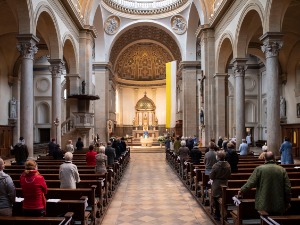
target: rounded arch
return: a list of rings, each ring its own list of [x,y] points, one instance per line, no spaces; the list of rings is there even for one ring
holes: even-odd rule
[[[75,46],[75,42],[73,38],[70,34],[65,34],[63,38],[63,52],[64,58],[66,61],[66,66],[69,68],[66,68],[69,74],[77,74],[78,72],[78,63],[76,62],[80,61],[78,59],[77,51]]]
[[[13,0],[9,0],[11,1],[6,1],[9,5],[15,17],[20,19],[15,19],[17,20],[19,24],[18,23],[19,34],[33,34],[35,35],[33,16],[33,12],[32,1],[25,1]]]
[[[109,60],[105,58],[106,56],[105,51],[102,50],[105,49],[104,26],[103,28],[103,24],[104,24],[102,17],[102,13],[100,5],[95,9],[97,9],[93,15],[94,15],[93,20],[93,25],[97,31],[97,38],[95,38],[94,49],[95,52],[97,52],[97,54],[95,54],[95,60],[96,62]]]
[[[243,11],[239,20],[239,21],[236,34],[235,33],[236,46],[233,46],[233,57],[236,58],[245,58],[247,53],[248,46],[251,40],[262,26],[264,20],[262,7],[260,4],[252,3],[246,6]],[[257,42],[260,42],[258,38],[260,37],[254,37],[258,40],[254,40]],[[263,34],[261,30],[261,35]]]
[[[270,0],[267,2],[266,11],[266,16],[267,14],[264,24],[264,33],[269,32],[280,32],[282,27],[283,19],[286,11],[291,2],[291,0],[286,0],[284,1],[280,0]]]
[[[230,56],[232,56],[233,48],[233,41],[232,34],[228,31],[221,36],[217,49],[216,60],[216,73],[225,73],[226,71],[227,66],[230,60]]]
[[[62,51],[62,46],[60,41],[61,39],[59,31],[59,27],[54,13],[52,9],[47,5],[42,4],[44,3],[39,3],[38,7],[37,8],[35,19],[36,29],[36,33],[37,35],[40,39],[40,44],[46,44],[48,48],[49,54],[51,59],[62,59],[63,56]]]
[[[109,46],[109,48],[107,51],[109,54],[109,62],[114,63],[116,57],[119,53],[122,47],[134,41],[142,39],[157,40],[171,50],[173,55],[176,60],[181,61],[182,57],[183,47],[175,36],[175,34],[162,24],[157,22],[149,21],[143,21],[139,22],[135,21],[125,27],[117,33]]]
[[[37,124],[43,124],[50,123],[50,105],[46,102],[43,101],[39,103],[36,107],[36,120]]]
[[[207,11],[206,4],[205,6],[205,1],[201,0],[200,1],[198,0],[193,0],[192,4],[196,7],[197,12],[200,19],[200,24],[202,25],[208,23],[209,13]]]
[[[196,59],[196,50],[197,50],[196,46],[197,42],[197,38],[195,34],[198,28],[198,24],[200,21],[200,20],[196,7],[194,3],[192,3],[190,9],[190,11],[187,23],[188,27],[187,32],[186,45],[185,60],[190,61],[195,61]]]

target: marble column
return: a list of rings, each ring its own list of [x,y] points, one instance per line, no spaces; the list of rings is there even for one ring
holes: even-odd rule
[[[29,154],[29,158],[33,159],[33,127],[34,121],[33,117],[34,113],[33,106],[33,64],[34,56],[37,52],[38,48],[36,47],[36,43],[40,42],[38,38],[31,34],[26,34],[17,36],[18,42],[17,48],[21,55],[21,81],[20,104],[20,136],[23,136],[26,142],[28,148]]]
[[[63,61],[59,59],[50,59],[49,62],[50,64],[49,69],[52,75],[52,118],[51,135],[57,139],[56,141],[61,147],[61,123],[63,122],[61,116],[61,97],[62,99],[61,92],[61,77],[63,66]],[[58,124],[54,122],[54,121],[58,122]]]
[[[242,142],[242,139],[245,138],[245,84],[244,80],[245,76],[245,72],[247,68],[246,63],[247,59],[243,58],[235,58],[233,62],[233,68],[235,79],[235,114],[236,120],[235,118],[236,124],[236,143],[237,149]]]
[[[277,155],[279,154],[280,140],[281,135],[280,130],[280,100],[279,77],[279,66],[278,57],[279,51],[283,44],[282,40],[283,34],[279,33],[265,33],[260,39],[263,43],[262,50],[265,54],[266,58],[266,71],[267,93],[267,141],[268,149],[272,151]]]
[[[118,101],[119,110],[118,108],[119,114],[119,122],[120,126],[123,126],[123,102],[124,101],[123,98],[123,88],[121,87],[117,88],[119,89],[118,95],[118,99],[119,103]]]
[[[216,88],[216,103],[215,101],[216,107],[216,135],[224,137],[226,134],[226,102],[225,83],[226,77],[228,76],[227,73],[216,73],[214,76]]]
[[[196,61],[182,61],[179,66],[181,71],[182,77],[182,82],[183,100],[182,104],[183,118],[183,136],[187,137],[191,136],[192,137],[198,134],[197,120],[199,119],[199,113],[197,107],[197,100],[196,96],[197,88],[197,66],[200,66],[200,62]]]

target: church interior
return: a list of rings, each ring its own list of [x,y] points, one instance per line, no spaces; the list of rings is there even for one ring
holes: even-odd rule
[[[294,157],[300,157],[300,25],[300,0],[88,0],[0,0],[0,103],[2,110],[0,117],[0,156],[5,159],[11,158],[10,149],[23,136],[29,151],[29,157],[34,157],[36,145],[47,144],[53,137],[60,146],[66,146],[68,139],[75,143],[80,136],[87,147],[97,137],[106,144],[111,137],[125,137],[132,146],[159,146],[159,136],[196,137],[201,147],[207,147],[211,139],[216,140],[220,137],[235,138],[237,146],[250,133],[253,147],[260,143],[267,143],[269,149],[279,156],[279,149],[284,137],[289,137],[293,146]],[[176,82],[176,98],[175,127],[166,127],[166,62],[177,61]],[[165,224],[203,224],[211,224],[198,217],[198,221],[170,222]],[[103,224],[134,224],[127,221],[115,221]],[[145,140],[145,133],[151,140],[151,145]],[[133,157],[134,161],[142,160],[139,155]],[[141,224],[154,224],[146,219]],[[128,180],[126,185],[136,185]],[[150,176],[146,183],[152,182]],[[133,174],[139,179],[139,174]]]

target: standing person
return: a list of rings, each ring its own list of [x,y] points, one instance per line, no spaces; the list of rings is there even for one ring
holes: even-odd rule
[[[107,144],[107,147],[105,149],[105,155],[107,156],[108,160],[108,164],[109,166],[113,166],[115,158],[116,158],[116,153],[114,148],[112,148],[110,140]]]
[[[125,143],[125,139],[123,136],[121,139],[121,143],[120,144],[122,153],[123,155],[126,151],[127,147],[126,141]]]
[[[0,158],[0,216],[12,216],[12,210],[13,204],[15,201],[16,193],[14,184],[10,176],[7,174],[3,172],[5,166],[4,162],[2,158]]]
[[[250,147],[252,143],[251,136],[251,135],[249,132],[248,135],[246,137],[246,141],[248,146]]]
[[[217,161],[218,162],[213,165],[210,175],[208,176],[213,180],[211,189],[213,198],[214,200],[215,214],[214,216],[215,220],[220,220],[220,211],[218,199],[220,198],[222,194],[222,190],[221,186],[223,185],[227,186],[229,177],[230,177],[231,173],[231,168],[229,164],[225,159],[226,154],[225,151],[221,150],[217,152],[216,157]]]
[[[209,151],[205,153],[204,160],[205,170],[205,174],[210,174],[212,168],[215,163],[217,162],[215,148],[215,143],[213,142],[209,142]]]
[[[170,151],[173,152],[174,152],[174,139],[175,138],[171,137],[170,147]]]
[[[181,137],[177,136],[175,141],[174,142],[174,151],[177,156],[178,154],[178,152],[181,145],[180,140],[180,138]]]
[[[224,140],[222,144],[222,147],[224,151],[227,151],[227,147],[228,139],[227,137],[224,137]]]
[[[265,211],[271,215],[280,215],[284,213],[289,206],[290,202],[291,194],[291,184],[286,171],[283,167],[276,165],[274,156],[273,152],[269,151],[265,155],[265,164],[257,167],[255,169],[249,178],[246,184],[242,186],[238,194],[239,196],[251,189],[256,187],[255,205],[255,209],[259,211]]]
[[[64,163],[60,165],[59,174],[60,184],[60,188],[65,188],[76,189],[76,183],[80,183],[80,179],[77,167],[76,165],[72,163],[73,155],[71,152],[68,152],[64,154],[65,161]]]
[[[37,216],[35,217],[44,216],[45,214],[46,206],[46,202],[45,193],[46,195],[48,189],[44,178],[38,171],[36,162],[32,160],[28,160],[25,164],[25,170],[22,174],[20,178],[20,184],[21,186],[24,199],[23,204],[23,212],[24,216]]]
[[[49,156],[53,156],[53,153],[56,149],[58,145],[55,143],[55,138],[52,138],[48,145],[48,150],[49,148],[48,154]]]
[[[189,155],[189,151],[190,152],[188,147],[186,147],[186,142],[187,141],[183,140],[181,142],[181,147],[179,149],[180,165],[180,174],[183,175],[183,172],[184,166],[183,166],[185,161],[188,160]]]
[[[90,166],[95,166],[96,164],[96,157],[97,153],[94,150],[94,146],[92,145],[89,146],[89,150],[86,154],[86,164]]]
[[[84,146],[83,141],[82,143],[81,137],[79,137],[76,143],[76,149],[78,150],[82,150]]]
[[[55,149],[52,154],[53,154],[53,159],[58,160],[63,160],[64,154],[60,147],[60,145],[57,145]]]
[[[281,164],[294,164],[294,162],[292,152],[292,145],[288,137],[285,137],[283,142],[280,148],[281,158]]]
[[[18,165],[24,165],[27,159],[29,154],[27,146],[23,137],[21,137],[20,136],[19,141],[14,147],[14,153],[17,166]]]
[[[107,156],[105,154],[105,150],[104,146],[100,146],[98,150],[98,154],[96,156],[96,165],[95,169],[96,173],[98,173],[102,174],[107,172],[106,166],[108,165],[107,160]]]
[[[221,136],[220,136],[218,140],[218,143],[217,144],[220,150],[222,148],[223,140]]]
[[[230,165],[232,174],[233,173],[238,172],[238,165],[237,167],[239,160],[239,159],[238,155],[235,150],[234,145],[233,143],[229,142],[227,145],[227,150],[225,158],[225,159]]]
[[[242,142],[239,147],[240,154],[241,156],[245,156],[248,155],[248,151],[249,149],[246,139],[242,139]]]
[[[193,165],[194,164],[200,164],[201,156],[202,158],[202,153],[199,148],[197,144],[198,143],[196,143],[190,153],[190,156],[192,160]]]
[[[72,140],[68,140],[68,142],[65,149],[65,152],[69,152],[74,153],[74,147],[72,143]]]
[[[166,152],[168,150],[170,150],[170,145],[171,139],[168,135],[165,141],[165,148]]]

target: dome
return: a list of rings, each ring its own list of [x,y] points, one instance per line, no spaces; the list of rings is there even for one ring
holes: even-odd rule
[[[154,103],[151,99],[146,96],[146,92],[144,96],[144,97],[139,100],[136,105],[135,109],[138,111],[153,111],[157,108],[156,107]]]
[[[167,14],[171,12],[176,13],[178,13],[178,11],[182,11],[184,9],[189,5],[189,1],[187,0],[103,0],[101,3],[103,7],[112,13],[116,14],[117,12],[122,14],[122,16],[126,17],[126,15],[137,16],[143,16],[160,15],[164,14],[164,15],[168,16]]]

